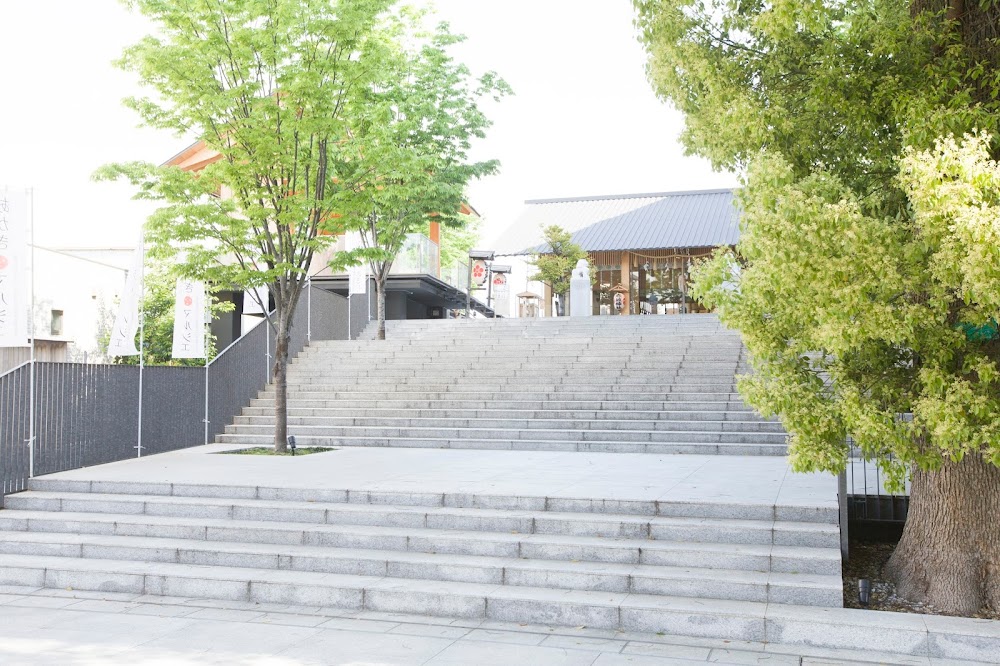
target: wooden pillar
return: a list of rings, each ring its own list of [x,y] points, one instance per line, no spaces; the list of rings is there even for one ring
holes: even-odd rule
[[[544,317],[553,317],[552,306],[552,301],[553,295],[551,286],[547,284],[544,284]]]
[[[630,312],[630,298],[631,292],[630,277],[630,268],[631,252],[623,251],[621,255],[621,266],[620,283],[630,290],[624,296],[624,306],[621,314],[628,315]]]

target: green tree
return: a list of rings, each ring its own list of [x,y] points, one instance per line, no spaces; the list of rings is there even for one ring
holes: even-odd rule
[[[346,140],[339,145],[337,169],[347,184],[339,194],[341,222],[361,233],[363,247],[332,264],[335,269],[360,258],[368,262],[377,289],[378,339],[385,339],[385,284],[395,258],[409,234],[422,230],[431,217],[447,228],[462,226],[460,210],[466,186],[471,179],[495,173],[499,165],[495,160],[468,162],[467,157],[472,139],[484,137],[490,122],[479,106],[485,96],[496,100],[510,92],[506,83],[491,72],[475,79],[464,65],[454,62],[447,49],[465,38],[451,34],[444,23],[426,37],[416,29],[422,16],[410,17],[404,16],[397,25],[396,47],[381,71],[382,77],[367,86],[357,88],[349,104],[351,121]]]
[[[482,218],[475,215],[462,214],[458,216],[458,225],[442,228],[440,236],[440,260],[442,268],[448,268],[459,262],[464,263],[469,262],[469,253],[479,242],[482,224]]]
[[[975,612],[985,605],[1000,608],[1000,419],[999,344],[988,325],[1000,315],[997,264],[997,142],[1000,51],[988,28],[1000,19],[998,3],[863,1],[844,3],[740,3],[688,0],[634,0],[654,89],[686,114],[685,146],[723,168],[746,168],[741,239],[736,254],[721,252],[695,270],[693,293],[741,332],[752,355],[755,373],[740,380],[740,391],[760,412],[780,415],[790,434],[790,460],[797,470],[842,471],[848,459],[847,435],[897,483],[912,475],[910,511],[903,536],[887,568],[899,594],[952,611]]]
[[[559,296],[560,315],[564,314],[566,294],[568,294],[573,270],[580,259],[586,259],[588,255],[580,246],[572,242],[570,233],[558,225],[551,225],[542,229],[547,251],[536,253],[531,260],[537,272],[528,278],[533,281],[540,281],[550,286],[553,293]]]
[[[334,162],[337,145],[347,137],[348,125],[345,114],[354,91],[380,79],[391,52],[388,11],[393,0],[170,0],[126,0],[126,4],[155,23],[158,32],[127,49],[119,65],[135,73],[154,93],[151,97],[126,100],[148,126],[198,138],[222,157],[197,173],[142,163],[111,165],[97,172],[103,178],[127,177],[140,188],[137,197],[163,203],[147,224],[155,255],[175,260],[183,274],[223,288],[268,286],[276,304],[274,378],[276,393],[275,450],[286,449],[287,415],[286,374],[290,328],[314,253],[334,238],[318,234],[320,227],[335,228],[336,191],[348,185],[339,179]]]

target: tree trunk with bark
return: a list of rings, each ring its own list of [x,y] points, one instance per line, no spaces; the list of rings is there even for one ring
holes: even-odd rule
[[[930,604],[942,611],[970,614],[987,607],[1000,610],[1000,469],[973,452],[958,463],[947,462],[937,471],[914,471],[907,519],[902,537],[885,569],[888,579],[895,583],[897,595],[910,600]]]
[[[385,276],[376,279],[377,303],[377,320],[378,322],[376,340],[386,340],[385,313]]]
[[[287,449],[287,373],[289,342],[291,326],[291,318],[286,309],[277,312],[275,352],[273,371],[273,380],[275,392],[275,416],[274,449],[276,453],[284,453]]]

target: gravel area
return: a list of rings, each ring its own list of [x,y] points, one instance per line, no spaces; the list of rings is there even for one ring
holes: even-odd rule
[[[858,579],[868,578],[872,584],[871,602],[867,608],[873,610],[942,615],[956,615],[938,609],[930,605],[913,602],[897,597],[895,593],[895,586],[883,578],[883,569],[897,544],[865,541],[850,541],[850,559],[843,567],[844,591],[844,606],[850,608],[865,608],[859,603],[858,592]],[[967,617],[1000,620],[1000,610],[986,609],[978,613]]]

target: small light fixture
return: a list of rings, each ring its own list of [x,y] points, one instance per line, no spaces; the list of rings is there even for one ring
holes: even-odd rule
[[[859,593],[858,594],[859,602],[862,606],[867,607],[869,606],[871,598],[871,583],[869,579],[859,579],[858,586]]]
[[[288,436],[287,441],[291,451],[291,455],[294,456],[296,455],[296,450],[297,446],[296,443],[296,439],[294,435]]]

